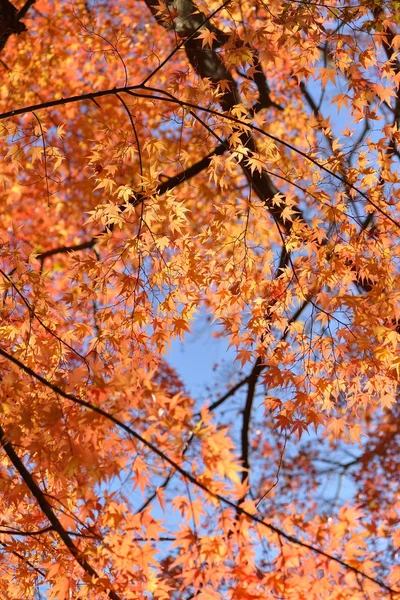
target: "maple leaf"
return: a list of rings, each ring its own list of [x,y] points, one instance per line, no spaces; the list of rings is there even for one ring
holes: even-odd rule
[[[386,102],[390,104],[392,98],[396,97],[396,91],[389,86],[380,85],[376,84],[374,87],[374,89],[378,97],[380,98],[381,102]]]
[[[213,44],[217,37],[216,33],[208,28],[203,29],[197,33],[197,38],[202,40],[202,48],[203,48],[208,45],[211,49],[212,48]]]

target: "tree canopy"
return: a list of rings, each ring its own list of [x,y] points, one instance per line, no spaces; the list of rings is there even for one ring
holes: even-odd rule
[[[0,0],[0,148],[0,294],[0,597],[5,599],[220,600],[302,599],[355,600],[400,599],[400,405],[400,279],[399,244],[400,4],[398,0],[178,0],[110,1]],[[199,323],[211,335],[224,339],[231,349],[224,364],[208,375],[198,396],[191,391],[188,371],[170,366],[169,353],[174,339],[186,342]]]

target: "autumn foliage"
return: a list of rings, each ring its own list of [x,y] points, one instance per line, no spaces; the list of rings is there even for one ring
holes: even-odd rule
[[[132,1],[0,0],[0,317],[0,599],[223,600],[357,600],[400,599],[400,363],[399,346],[400,324],[400,3],[396,0],[156,0]],[[226,340],[227,358],[208,375],[198,396],[191,387],[191,373],[172,358],[171,344],[195,339],[200,325],[204,334]]]

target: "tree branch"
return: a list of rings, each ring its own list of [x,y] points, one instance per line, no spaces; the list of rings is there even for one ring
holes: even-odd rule
[[[34,2],[27,2],[28,6],[25,7],[19,12],[9,0],[0,0],[0,51],[4,48],[10,36],[14,34],[17,35],[27,30],[25,25],[20,20],[26,13],[30,6]]]
[[[263,365],[260,357],[258,357],[248,378],[247,383],[247,392],[246,399],[243,411],[243,417],[241,433],[241,458],[242,466],[246,470],[242,472],[241,478],[243,483],[250,475],[249,450],[249,433],[251,420],[251,416],[253,404],[258,378],[265,366]],[[245,499],[245,495],[239,500],[238,504],[241,504]]]
[[[99,579],[99,576],[95,569],[82,557],[79,550],[61,524],[44,494],[35,481],[33,477],[15,451],[10,441],[8,440],[2,427],[0,425],[0,443],[12,464],[21,477],[36,500],[42,511],[47,518],[55,532],[59,535],[64,544],[76,561],[91,578]],[[110,589],[108,596],[113,600],[121,600],[120,596]]]
[[[34,565],[32,562],[27,559],[20,553],[10,548],[9,547],[6,543],[0,541],[0,545],[4,548],[10,553],[17,557],[20,560],[26,564],[33,570],[43,577],[45,577],[46,573],[42,570]]]

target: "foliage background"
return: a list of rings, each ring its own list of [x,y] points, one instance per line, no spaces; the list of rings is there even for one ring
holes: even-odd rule
[[[0,593],[3,598],[165,598],[204,599],[311,598],[394,599],[399,596],[399,406],[398,124],[400,119],[398,2],[209,1],[137,2],[28,2],[16,5],[0,0],[1,108],[0,292],[1,452]],[[199,321],[231,347],[228,364],[205,380],[206,395],[192,393],[182,374],[167,362],[172,342],[187,339]]]

